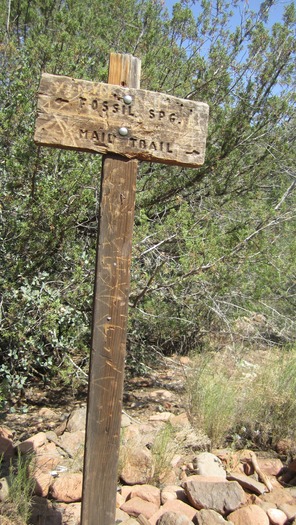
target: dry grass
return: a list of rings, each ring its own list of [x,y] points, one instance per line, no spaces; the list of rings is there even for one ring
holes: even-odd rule
[[[285,351],[275,348],[258,352],[252,350],[247,352],[241,348],[237,351],[230,347],[222,352],[211,352],[193,357],[193,369],[188,378],[187,387],[189,409],[196,426],[208,435],[212,442],[212,446],[224,446],[226,436],[231,435],[233,442],[237,447],[255,444],[262,447],[274,446],[279,439],[288,438],[296,440],[296,350]]]

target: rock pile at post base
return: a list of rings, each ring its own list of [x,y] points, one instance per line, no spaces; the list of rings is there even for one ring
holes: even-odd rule
[[[279,458],[256,458],[264,481],[257,478],[252,459],[254,453],[248,450],[235,451],[227,450],[217,450],[210,453],[207,439],[196,434],[190,425],[185,413],[175,416],[169,412],[151,415],[147,423],[135,422],[125,414],[122,419],[122,440],[115,524],[136,525],[217,525],[225,523],[236,525],[296,525],[296,459],[285,467]],[[6,427],[0,427],[0,451],[8,465],[18,453],[33,456],[30,467],[35,483],[31,522],[35,525],[79,525],[82,493],[82,470],[84,449],[86,408],[82,407],[75,410],[64,424],[55,421],[55,413],[51,411],[54,430],[37,433],[21,443],[13,442],[13,433]],[[175,450],[157,447],[157,454],[154,446],[168,422],[174,430]],[[9,497],[10,479],[9,474],[0,480],[0,502]]]

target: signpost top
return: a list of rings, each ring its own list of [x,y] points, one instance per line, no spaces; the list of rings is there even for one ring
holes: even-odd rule
[[[109,84],[78,80],[63,76],[43,74],[41,80],[38,96],[38,114],[34,139],[37,144],[101,153],[115,153],[130,159],[135,158],[140,160],[191,167],[198,167],[204,163],[208,118],[208,104],[193,101],[155,92]]]

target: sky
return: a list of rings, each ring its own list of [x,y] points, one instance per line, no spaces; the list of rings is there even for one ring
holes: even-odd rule
[[[276,0],[276,5],[271,8],[270,12],[269,25],[272,25],[276,22],[281,21],[283,12],[285,6],[290,4],[292,0]],[[254,11],[258,11],[260,6],[261,2],[260,0],[241,0],[241,8],[248,7]],[[192,6],[192,11],[197,17],[200,12],[199,4],[200,5],[199,0],[195,0],[195,5]],[[172,6],[176,3],[176,0],[164,0],[165,5],[171,14]],[[237,10],[237,14],[234,17],[233,23],[234,27],[239,23],[240,19],[239,14],[239,10]],[[213,0],[213,4],[214,6],[217,0]]]

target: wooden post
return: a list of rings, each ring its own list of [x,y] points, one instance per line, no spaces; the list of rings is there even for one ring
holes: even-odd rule
[[[83,490],[82,515],[82,525],[115,525],[118,456],[119,452],[126,336],[128,302],[130,277],[131,248],[134,214],[136,181],[138,161],[126,159],[110,154],[103,157],[100,210],[93,315],[91,360],[90,366]],[[140,81],[140,61],[129,55],[111,54],[110,59],[108,83],[138,88]]]
[[[44,73],[41,79],[38,96],[38,111],[34,139],[36,144],[104,154],[102,170],[99,225],[94,298],[89,384],[81,525],[114,525],[115,520],[118,458],[119,452],[125,353],[132,236],[134,218],[135,194],[138,160],[190,167],[199,167],[204,161],[209,108],[206,103],[183,99],[140,89],[140,60],[129,55],[110,54],[108,84],[86,81]]]

